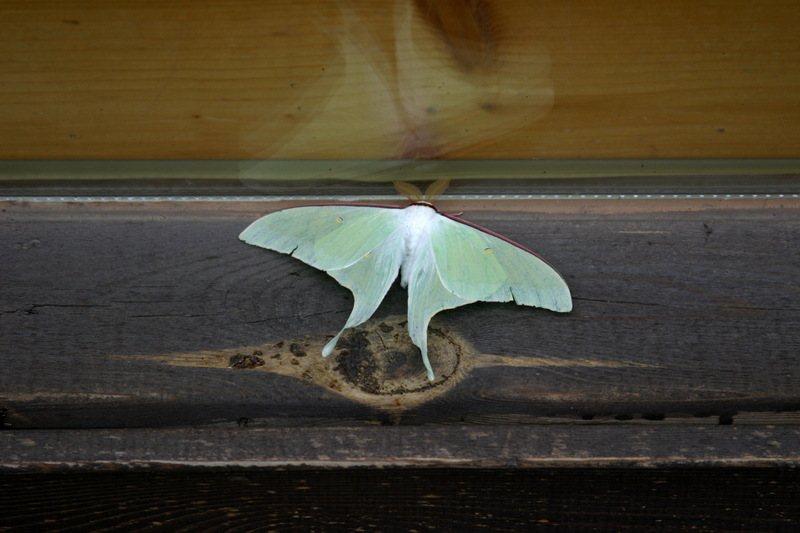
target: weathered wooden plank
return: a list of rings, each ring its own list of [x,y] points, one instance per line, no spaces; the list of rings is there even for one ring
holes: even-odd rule
[[[107,531],[153,530],[253,531],[340,530],[380,531],[471,530],[492,531],[647,531],[794,531],[797,527],[799,482],[797,469],[723,469],[693,468],[660,470],[644,469],[470,470],[426,469],[306,470],[268,471],[123,473],[37,474],[9,474],[0,480],[0,498],[8,531],[72,531],[90,526]]]
[[[69,205],[4,204],[0,236],[4,259],[0,267],[0,354],[7,427],[144,427],[230,423],[245,417],[255,424],[296,426],[358,422],[403,423],[520,423],[555,419],[622,419],[679,420],[694,416],[714,416],[730,423],[740,411],[773,413],[798,409],[798,294],[800,210],[791,200],[727,202],[701,200],[677,202],[458,203],[468,218],[537,250],[566,276],[575,297],[575,310],[567,316],[506,304],[475,304],[439,314],[431,325],[432,359],[440,377],[432,387],[426,382],[417,354],[402,338],[405,292],[394,287],[368,329],[372,345],[327,362],[317,355],[322,343],[343,324],[352,303],[349,293],[327,276],[289,257],[242,244],[235,236],[265,208],[254,204]],[[257,350],[265,365],[247,369],[228,369],[232,355],[253,356]]]
[[[795,466],[800,463],[800,430],[796,425],[760,426],[687,426],[652,422],[645,426],[626,424],[566,424],[503,426],[366,426],[319,428],[253,428],[231,422],[224,428],[166,428],[71,430],[20,430],[0,432],[0,469],[43,471],[50,469],[92,470],[187,467],[196,469],[242,467],[275,468],[430,467],[507,468],[587,467],[671,467],[693,465],[736,467]]]
[[[799,11],[791,0],[721,1],[664,0],[635,4],[621,0],[603,1],[530,2],[521,0],[370,2],[214,0],[128,3],[5,1],[0,8],[0,55],[4,58],[0,99],[0,157],[5,159],[392,158],[578,158],[797,157],[800,72],[792,66],[800,63]]]

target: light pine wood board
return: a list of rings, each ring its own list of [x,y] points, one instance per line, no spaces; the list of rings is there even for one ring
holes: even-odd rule
[[[798,156],[800,107],[800,12],[790,0],[692,2],[687,0],[533,2],[518,0],[353,2],[227,0],[118,3],[66,0],[59,2],[9,0],[0,4],[0,159],[106,159],[489,158],[786,158]]]

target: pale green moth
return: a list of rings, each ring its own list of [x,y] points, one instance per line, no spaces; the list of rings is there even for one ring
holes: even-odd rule
[[[479,301],[515,303],[568,313],[572,308],[571,293],[563,278],[541,258],[525,248],[489,231],[435,209],[429,201],[446,188],[449,180],[440,180],[429,187],[424,197],[417,187],[406,183],[396,183],[399,192],[411,200],[412,204],[406,207],[360,204],[314,205],[286,209],[259,218],[240,234],[240,239],[249,244],[288,254],[314,267],[325,271],[354,294],[354,307],[344,327],[322,350],[323,358],[331,354],[345,329],[357,326],[368,320],[380,304],[397,276],[401,274],[401,286],[408,289],[408,330],[411,340],[420,350],[429,380],[434,381],[434,373],[427,355],[427,329],[430,319],[440,311]]]

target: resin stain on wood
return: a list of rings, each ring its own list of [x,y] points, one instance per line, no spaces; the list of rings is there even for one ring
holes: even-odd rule
[[[321,338],[312,336],[249,347],[233,348],[221,351],[150,355],[125,356],[126,359],[156,361],[174,366],[245,370],[281,374],[332,391],[346,398],[396,414],[419,406],[449,392],[476,369],[496,367],[515,368],[602,367],[615,368],[648,366],[641,363],[551,356],[525,357],[504,356],[478,353],[461,333],[434,327],[430,329],[430,356],[438,377],[432,382],[426,379],[418,348],[413,345],[406,331],[406,317],[390,316],[349,329],[341,338],[333,355],[323,359],[320,354],[322,347],[331,335]]]

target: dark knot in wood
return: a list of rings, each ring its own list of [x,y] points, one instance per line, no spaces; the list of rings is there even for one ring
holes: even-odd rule
[[[418,392],[437,387],[454,375],[461,362],[462,347],[443,331],[433,326],[428,327],[428,353],[436,378],[432,383],[428,380],[419,349],[412,342],[407,333],[405,317],[390,317],[380,320],[374,320],[345,332],[337,345],[335,371],[341,374],[345,380],[364,392],[381,395],[388,395]]]

